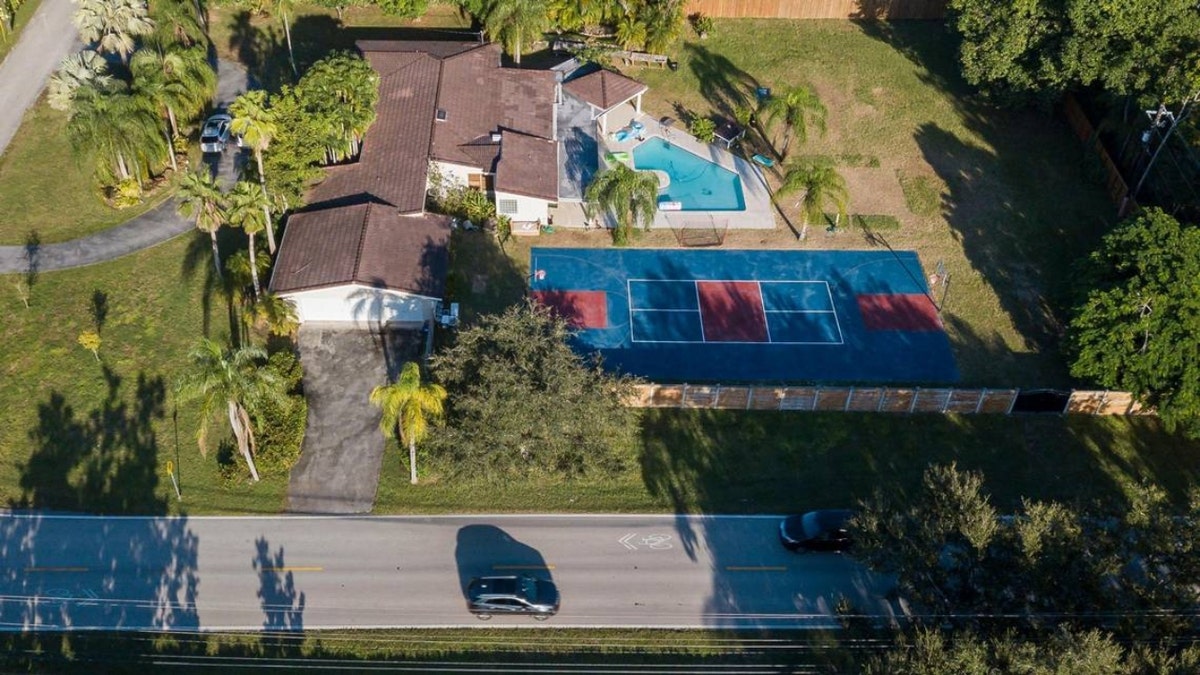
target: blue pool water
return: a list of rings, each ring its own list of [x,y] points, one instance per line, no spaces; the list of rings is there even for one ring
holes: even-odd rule
[[[639,170],[658,170],[666,172],[670,178],[670,185],[659,193],[659,201],[673,201],[680,202],[684,211],[720,211],[745,210],[745,204],[740,177],[735,173],[672,144],[667,140],[655,137],[637,146],[633,151],[634,165]]]

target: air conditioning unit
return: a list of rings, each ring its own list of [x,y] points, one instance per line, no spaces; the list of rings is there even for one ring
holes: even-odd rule
[[[449,306],[449,311],[441,314],[438,321],[444,327],[453,327],[458,325],[460,305],[456,302],[452,302]]]

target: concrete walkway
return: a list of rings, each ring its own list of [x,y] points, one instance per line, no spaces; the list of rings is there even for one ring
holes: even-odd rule
[[[25,113],[36,101],[50,76],[68,54],[81,48],[71,18],[76,5],[70,0],[43,0],[28,24],[23,28],[17,43],[0,65],[0,133],[0,155],[4,151],[19,128]]]
[[[121,225],[87,237],[61,243],[32,246],[0,246],[0,274],[55,271],[108,261],[164,242],[194,229],[193,223],[179,216],[176,211],[176,201],[172,199]],[[247,73],[240,64],[219,60],[217,108],[224,107],[246,89],[248,80]],[[224,185],[231,185],[241,164],[232,145],[222,156],[205,159]],[[5,62],[5,68],[12,59],[11,55]],[[52,4],[60,0],[44,0]],[[22,33],[22,43],[27,34]],[[0,92],[0,100],[5,100]]]
[[[288,494],[288,510],[292,512],[349,514],[370,512],[373,507],[384,456],[385,442],[379,430],[380,412],[368,400],[370,391],[395,376],[399,364],[419,356],[423,342],[419,332],[391,331],[380,334],[366,330],[341,328],[334,325],[304,324],[299,331],[298,347],[304,371],[303,386],[309,408],[301,457],[291,471]],[[407,457],[390,456],[385,459],[392,462],[406,461]]]

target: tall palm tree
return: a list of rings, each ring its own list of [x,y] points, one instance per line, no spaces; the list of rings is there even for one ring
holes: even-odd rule
[[[135,90],[139,90],[152,101],[166,119],[171,136],[179,136],[179,123],[177,118],[181,116],[188,121],[197,118],[216,92],[217,75],[209,63],[203,47],[188,48],[171,46],[162,51],[150,49],[139,50],[131,59],[130,68],[134,78],[133,85]]]
[[[202,21],[199,5],[192,0],[156,0],[150,7],[150,15],[156,25],[155,30],[145,38],[146,43],[161,51],[165,51],[173,47],[189,47],[206,44],[208,39]]]
[[[635,171],[624,164],[618,163],[596,175],[586,190],[585,197],[586,201],[614,214],[618,223],[613,235],[614,244],[625,245],[633,228],[638,222],[648,229],[657,211],[658,180],[651,172]]]
[[[223,280],[223,275],[218,244],[217,234],[221,226],[226,223],[225,198],[221,192],[216,179],[206,168],[189,170],[184,176],[179,191],[178,212],[185,217],[193,219],[198,229],[210,235],[212,248],[214,267],[219,278]]]
[[[227,196],[229,223],[245,231],[249,239],[249,265],[256,301],[261,295],[256,254],[255,236],[266,229],[269,199],[261,186],[251,181],[242,180],[237,182]]]
[[[127,62],[129,55],[135,50],[137,38],[151,33],[155,27],[155,22],[150,18],[147,3],[143,0],[78,0],[78,8],[74,16],[74,22],[79,31],[80,36],[85,43],[95,43],[100,52],[118,54],[123,62]]]
[[[311,118],[321,130],[327,162],[338,162],[357,155],[363,137],[375,118],[375,105],[378,99],[378,75],[363,58],[344,53],[338,53],[317,62],[306,72],[299,86],[308,105]]]
[[[780,155],[785,160],[789,153],[793,134],[802,144],[807,140],[808,124],[813,124],[823,135],[825,131],[826,109],[812,89],[804,86],[796,86],[778,95],[773,95],[764,102],[762,110],[766,117],[768,126],[772,126],[781,119],[786,127]]]
[[[111,88],[114,82],[108,68],[107,62],[95,50],[83,50],[64,58],[60,63],[59,68],[51,77],[48,84],[47,95],[48,102],[53,109],[66,112],[71,110],[76,91],[85,85],[102,90]]]
[[[298,76],[298,71],[295,63],[292,39],[290,29],[290,14],[293,8],[293,0],[271,0],[275,10],[279,15],[285,31],[286,42],[288,50],[289,62],[294,76]]]
[[[646,25],[634,14],[627,14],[621,18],[617,24],[615,38],[621,48],[627,50],[634,50],[642,48],[645,44],[647,35]]]
[[[810,222],[821,218],[827,205],[833,205],[837,210],[839,219],[845,216],[849,196],[845,181],[833,166],[811,162],[806,162],[789,167],[774,195],[776,199],[783,196],[803,192],[803,196],[798,204],[802,208],[803,224],[800,238],[805,238]]]
[[[431,422],[438,423],[444,415],[444,402],[448,394],[443,387],[435,383],[422,384],[419,363],[407,362],[402,366],[400,374],[395,383],[375,387],[370,394],[369,401],[382,410],[380,429],[386,438],[398,430],[400,443],[406,443],[409,450],[410,480],[413,485],[418,482],[416,463],[416,445],[426,437]]]
[[[223,403],[240,452],[247,463],[253,481],[257,482],[259,477],[254,460],[256,442],[249,412],[261,403],[270,400],[281,401],[285,395],[282,380],[272,371],[260,366],[267,356],[265,350],[255,346],[227,349],[211,340],[202,337],[188,354],[190,368],[177,384],[178,397],[183,401],[200,399],[202,403],[202,421],[198,437],[201,452],[205,454],[208,423]]]
[[[647,3],[641,12],[646,34],[644,42],[646,51],[657,54],[665,54],[670,45],[677,40],[682,32],[684,24],[684,0],[665,0],[657,3]]]
[[[253,90],[238,96],[229,107],[232,118],[231,130],[243,138],[243,142],[251,148],[254,154],[259,174],[259,181],[265,194],[267,191],[262,159],[264,151],[268,149],[278,132],[275,114],[268,106],[266,92],[261,90]],[[273,255],[277,249],[270,215],[268,211],[267,218],[267,230],[269,250]]]
[[[109,87],[80,86],[75,93],[67,129],[68,140],[78,156],[85,156],[95,152],[100,180],[107,182],[135,178],[140,180],[150,175],[154,157],[161,157],[164,150],[163,139],[159,133],[158,119],[152,107],[142,97],[130,95],[124,83],[115,82]]]
[[[519,68],[523,50],[539,38],[547,29],[549,22],[544,2],[540,0],[492,0],[485,4],[482,22],[485,33],[493,40],[500,42],[508,53],[513,56],[516,63]]]

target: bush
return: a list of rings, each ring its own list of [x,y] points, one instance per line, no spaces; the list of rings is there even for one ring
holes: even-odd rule
[[[256,407],[253,414],[257,445],[256,464],[261,475],[286,475],[300,455],[306,427],[307,405],[301,391],[302,369],[294,354],[290,351],[284,350],[273,353],[265,367],[273,371],[283,380],[288,396],[281,402],[266,401]]]
[[[716,125],[714,121],[707,117],[695,117],[689,122],[688,129],[690,134],[702,142],[707,143],[713,142],[715,135]]]
[[[690,15],[689,19],[696,33],[702,38],[706,37],[714,28],[714,20],[710,17],[698,12]]]

